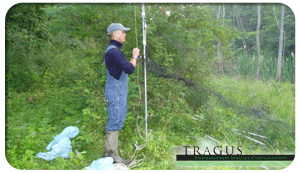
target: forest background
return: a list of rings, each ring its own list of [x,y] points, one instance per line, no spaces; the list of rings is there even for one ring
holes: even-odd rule
[[[139,154],[145,156],[145,160],[133,169],[266,169],[261,167],[183,167],[176,166],[174,153],[176,146],[196,145],[209,136],[217,139],[222,146],[235,146],[242,145],[245,153],[272,153],[278,154],[295,153],[295,17],[290,7],[280,4],[228,4],[146,4],[147,27],[147,54],[149,59],[147,76],[148,90],[148,121],[150,141]],[[142,50],[141,9],[139,4],[29,4],[21,3],[13,6],[6,14],[5,29],[5,150],[8,163],[18,169],[81,169],[89,165],[92,161],[101,157],[104,147],[104,136],[103,132],[107,118],[104,91],[106,76],[106,69],[103,63],[103,56],[110,39],[106,32],[108,25],[114,21],[132,29],[127,32],[126,41],[122,49],[129,61],[132,48],[137,45]],[[144,143],[144,127],[143,68],[142,59],[134,73],[129,78],[128,112],[126,121],[120,137],[120,153],[126,157],[131,157],[135,150],[134,144],[137,140],[139,144]],[[36,158],[37,153],[44,150],[54,136],[70,125],[77,126],[81,132],[72,141],[73,150],[70,159],[59,158],[49,162]],[[256,137],[245,138],[248,132],[261,135],[267,138]],[[235,128],[246,132],[235,133]],[[268,169],[277,169],[283,167],[268,167]],[[135,17],[137,25],[137,33],[135,29]]]

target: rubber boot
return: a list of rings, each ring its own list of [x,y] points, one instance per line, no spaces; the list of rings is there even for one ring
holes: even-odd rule
[[[105,148],[104,152],[103,157],[112,157],[114,161],[114,163],[122,163],[126,165],[128,165],[130,162],[131,161],[127,159],[123,159],[123,158],[119,156],[118,151],[118,137],[119,131],[105,131],[106,135],[105,144]]]

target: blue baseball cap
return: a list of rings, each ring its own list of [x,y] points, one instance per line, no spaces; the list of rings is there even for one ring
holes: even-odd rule
[[[115,31],[120,30],[118,29],[125,31],[131,30],[129,29],[131,28],[127,28],[122,25],[123,24],[117,23],[114,23],[110,24],[107,30],[108,33],[106,34],[109,35]]]

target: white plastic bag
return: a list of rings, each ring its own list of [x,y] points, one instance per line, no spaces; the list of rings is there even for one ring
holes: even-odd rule
[[[112,165],[113,165],[113,158],[111,157],[104,157],[106,158],[101,158],[92,162],[90,166],[83,168],[86,170],[112,170],[114,169]]]
[[[79,129],[78,128],[73,126],[69,126],[63,130],[63,132],[53,138],[55,139],[45,148],[50,152],[41,152],[37,154],[37,157],[47,160],[47,161],[52,160],[57,157],[69,158],[70,156],[69,154],[72,150],[71,142],[69,138],[73,138],[74,137],[79,133]]]

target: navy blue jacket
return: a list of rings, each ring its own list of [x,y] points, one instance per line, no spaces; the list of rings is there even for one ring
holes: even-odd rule
[[[119,80],[123,70],[126,74],[132,74],[135,68],[125,57],[124,53],[121,50],[121,48],[123,44],[115,40],[111,40],[109,46],[112,45],[116,46],[118,48],[113,48],[106,53],[105,57],[105,61],[108,72],[116,79]]]

